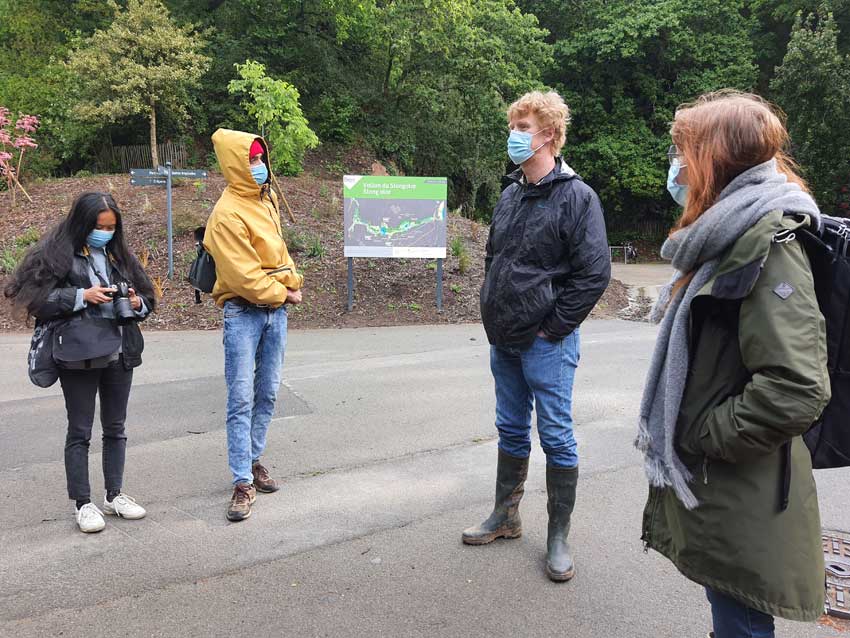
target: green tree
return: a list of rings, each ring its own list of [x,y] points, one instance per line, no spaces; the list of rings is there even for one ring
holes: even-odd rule
[[[157,144],[157,110],[162,109],[174,115],[185,116],[189,90],[197,86],[209,63],[209,59],[200,52],[203,42],[201,36],[195,33],[191,25],[180,26],[172,22],[168,10],[159,0],[129,0],[124,10],[112,0],[108,3],[116,15],[109,28],[97,31],[72,53],[68,62],[68,69],[80,81],[80,96],[73,113],[83,122],[115,122],[134,116],[145,115],[149,121],[150,142],[153,165],[158,165]]]
[[[838,45],[838,28],[832,13],[823,8],[816,13],[797,17],[785,57],[771,85],[779,104],[787,114],[794,153],[814,191],[820,204],[828,209],[843,208],[840,213],[847,216],[845,197],[841,198],[841,189],[850,185],[850,110],[846,107],[850,101],[850,56],[840,53]]]
[[[747,10],[751,12],[755,20],[751,36],[759,70],[759,77],[757,88],[762,94],[768,95],[771,90],[770,84],[775,74],[776,67],[780,66],[785,55],[797,15],[805,15],[817,11],[822,5],[832,12],[838,28],[838,40],[839,50],[846,52],[850,46],[850,0],[830,0],[826,3],[822,0],[749,0],[746,4]]]
[[[454,207],[462,204],[467,213],[489,214],[506,163],[504,107],[520,93],[540,86],[541,71],[551,64],[551,50],[534,16],[520,12],[513,0],[284,0],[275,11],[264,11],[258,3],[247,0],[231,0],[211,12],[198,12],[206,25],[215,26],[213,68],[205,80],[205,102],[215,109],[211,121],[240,126],[240,114],[229,111],[231,101],[216,94],[229,80],[233,62],[242,62],[246,51],[252,51],[270,74],[298,87],[304,112],[323,142],[361,143],[405,173],[448,175],[450,182],[450,198]]]
[[[368,56],[348,73],[362,86],[350,92],[360,91],[365,135],[379,156],[390,159],[405,172],[449,176],[450,198],[452,207],[462,206],[467,215],[489,216],[506,163],[505,144],[506,131],[505,106],[524,91],[540,87],[540,71],[551,63],[551,47],[544,42],[545,34],[534,16],[521,13],[512,0],[401,0],[372,2],[350,2],[337,25],[337,40],[345,47],[352,38],[359,44],[368,43]]]
[[[231,94],[240,94],[244,96],[240,104],[255,121],[271,144],[271,158],[284,174],[297,175],[302,171],[303,160],[306,150],[314,148],[320,143],[315,133],[310,129],[308,120],[304,117],[299,101],[300,95],[296,87],[284,81],[268,77],[265,72],[265,66],[255,61],[248,60],[243,64],[235,64],[240,79],[234,79],[228,85],[228,89]]]
[[[664,152],[669,144],[669,128],[676,106],[707,91],[728,87],[750,90],[758,77],[750,37],[753,21],[747,14],[744,0],[590,0],[580,3],[564,0],[549,3],[541,0],[522,4],[529,10],[541,9],[555,46],[555,63],[544,78],[561,91],[573,111],[573,123],[564,152],[567,159],[594,187],[600,195],[612,226],[643,218],[668,219],[678,212],[664,190],[667,168]]]
[[[90,126],[84,126],[70,117],[70,106],[67,99],[77,82],[59,61],[66,57],[71,41],[79,35],[89,35],[97,28],[106,24],[111,13],[106,0],[30,0],[23,2],[12,0],[0,0],[0,100],[14,112],[28,112],[40,115],[39,152],[30,166],[31,173],[46,174],[69,162],[77,162],[89,153],[94,141]]]

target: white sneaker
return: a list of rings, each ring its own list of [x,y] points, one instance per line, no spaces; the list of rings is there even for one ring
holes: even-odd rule
[[[79,527],[82,532],[89,533],[99,532],[105,528],[105,521],[103,517],[103,513],[92,503],[84,504],[80,509],[76,509],[76,520]]]
[[[118,516],[130,520],[140,519],[146,517],[146,510],[141,506],[137,504],[133,498],[120,492],[111,503],[105,500],[103,508],[105,513]]]

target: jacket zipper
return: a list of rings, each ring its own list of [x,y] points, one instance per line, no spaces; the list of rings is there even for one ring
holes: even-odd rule
[[[274,226],[279,230],[279,235],[281,238],[283,237],[282,228],[279,224],[279,221],[276,221],[272,211],[268,208],[267,204],[263,201],[265,197],[266,193],[266,189],[261,187],[260,196],[260,203],[266,208],[269,213],[270,218],[273,222]],[[279,212],[270,197],[268,199],[279,218]]]
[[[704,484],[707,485],[709,484],[708,472],[709,458],[706,454],[703,460],[702,470],[703,468],[703,474]]]
[[[291,267],[287,266],[284,266],[268,271],[267,272],[268,275],[275,274],[281,272],[290,271],[291,273]]]
[[[654,523],[660,500],[658,490],[654,490],[651,492],[652,506],[649,523],[646,530],[644,530],[643,539],[643,550],[645,554],[649,551],[651,543],[651,531],[654,527]]]

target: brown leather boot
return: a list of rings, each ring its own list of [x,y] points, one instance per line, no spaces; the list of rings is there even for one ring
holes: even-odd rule
[[[267,469],[263,465],[256,461],[252,466],[252,472],[254,479],[254,485],[259,492],[268,493],[278,491],[280,488],[278,484],[270,475]]]
[[[234,486],[233,494],[229,505],[226,514],[227,519],[234,522],[247,519],[251,514],[251,507],[256,499],[256,489],[252,484],[244,483],[239,483]]]
[[[496,490],[494,511],[483,523],[465,530],[462,535],[463,543],[471,545],[480,545],[487,544],[498,538],[519,538],[522,534],[522,527],[518,509],[520,501],[524,493],[524,483],[527,477],[528,463],[528,458],[517,458],[509,455],[499,450],[498,456]]]

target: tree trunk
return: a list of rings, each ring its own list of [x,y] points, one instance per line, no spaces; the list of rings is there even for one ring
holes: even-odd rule
[[[155,103],[151,103],[150,108],[150,141],[152,161],[152,168],[156,169],[159,164],[159,160],[157,150],[157,141],[156,118]]]
[[[471,186],[469,198],[469,206],[467,211],[466,207],[463,211],[463,216],[467,217],[468,219],[473,220],[475,216],[477,201],[477,194],[480,187],[480,182],[476,179],[474,179]]]
[[[388,60],[383,83],[382,93],[385,98],[388,95],[390,79],[394,60],[393,51],[393,45],[391,40],[388,44],[387,54],[388,52]]]

